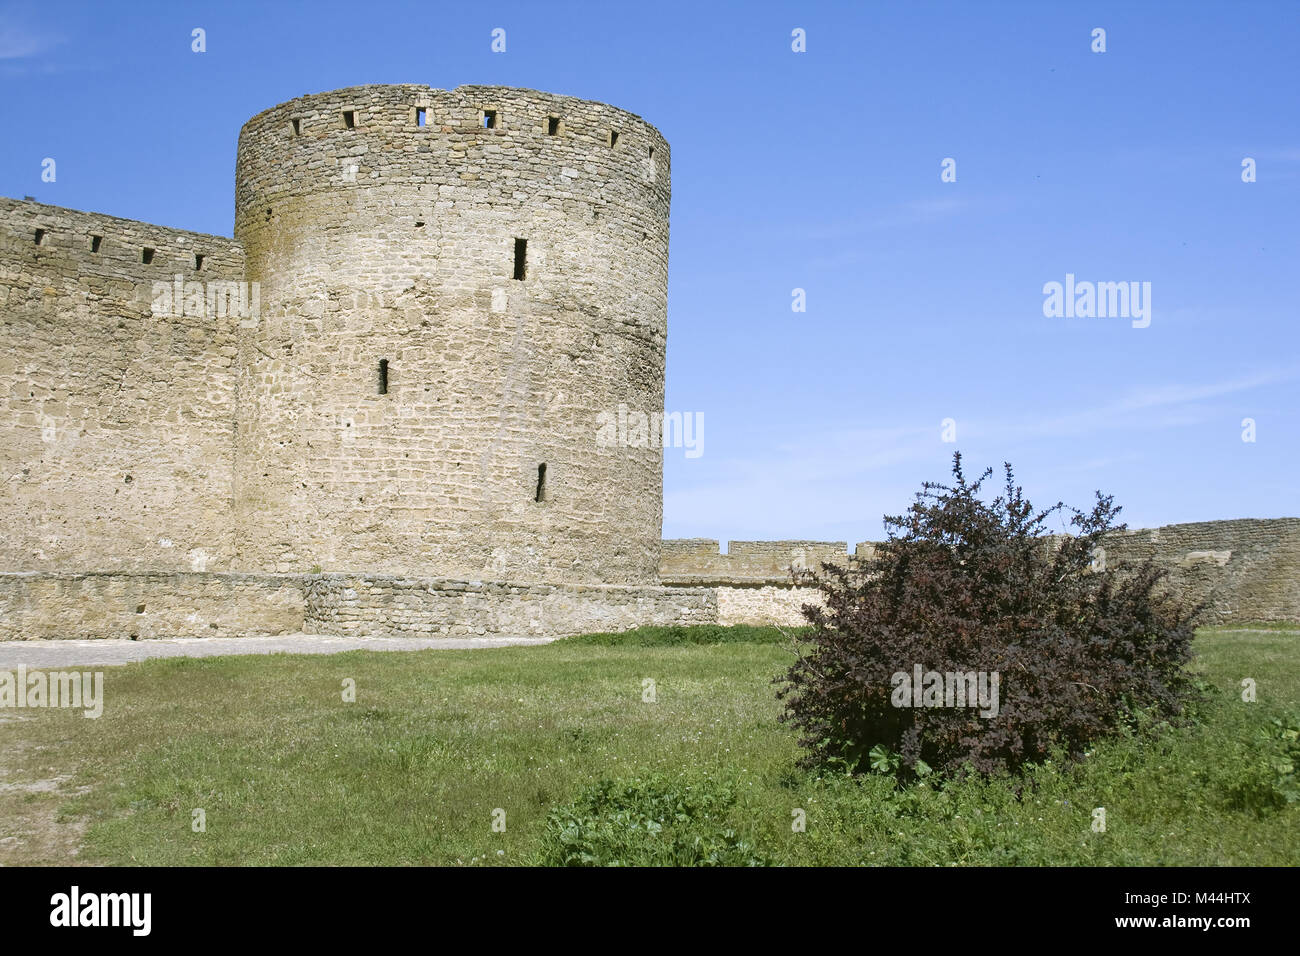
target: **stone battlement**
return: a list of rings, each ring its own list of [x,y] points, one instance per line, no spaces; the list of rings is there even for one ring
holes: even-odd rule
[[[0,197],[0,275],[6,295],[0,302],[5,305],[15,289],[35,288],[41,278],[58,283],[76,279],[116,279],[139,284],[128,291],[148,309],[150,285],[157,281],[170,282],[178,272],[188,278],[243,280],[245,263],[242,245],[233,239],[24,200]],[[50,295],[42,285],[41,294]]]
[[[718,541],[711,539],[664,539],[659,577],[665,584],[686,584],[789,585],[792,569],[816,568],[822,563],[844,563],[851,560],[846,543],[798,540],[778,541],[730,541],[726,553],[721,553]]]
[[[1300,621],[1300,518],[1240,519],[1180,524],[1118,532],[1105,540],[1103,559],[1109,563],[1139,563],[1149,558],[1169,570],[1168,586],[1188,603],[1207,602],[1206,621]],[[726,554],[720,553],[718,542],[711,539],[679,539],[663,541],[660,580],[669,585],[718,587],[720,593],[740,589],[765,589],[778,595],[774,598],[732,596],[734,600],[781,600],[794,607],[793,598],[779,596],[781,591],[801,591],[791,587],[793,570],[867,559],[873,555],[877,543],[860,542],[850,556],[845,542],[786,541],[730,543]],[[1049,548],[1059,536],[1044,539]]]
[[[669,145],[660,133],[638,116],[610,105],[536,91],[495,86],[461,86],[449,91],[409,84],[359,86],[300,97],[257,114],[241,129],[238,151],[237,206],[257,216],[262,204],[328,190],[398,184],[431,186],[441,201],[454,202],[458,187],[477,182],[468,192],[510,204],[518,193],[539,190],[571,200],[593,200],[603,207],[611,178],[640,188],[626,198],[644,202],[656,216],[666,214],[670,195]]]

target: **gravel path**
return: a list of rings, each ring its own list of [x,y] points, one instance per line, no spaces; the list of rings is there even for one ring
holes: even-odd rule
[[[0,669],[11,669],[20,664],[35,668],[58,668],[72,666],[113,666],[157,657],[200,657],[280,653],[327,654],[353,650],[406,651],[429,649],[465,649],[546,644],[555,639],[544,637],[422,638],[344,637],[304,634],[293,634],[269,637],[223,638],[184,638],[161,640],[37,640],[0,642]]]

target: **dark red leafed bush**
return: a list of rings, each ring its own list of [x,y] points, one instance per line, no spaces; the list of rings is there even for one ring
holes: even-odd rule
[[[1194,619],[1201,609],[1180,607],[1160,586],[1165,572],[1152,564],[1108,566],[1094,559],[1104,534],[1124,530],[1111,497],[1099,494],[1091,513],[1069,509],[1074,534],[1051,536],[1045,523],[1063,504],[1036,513],[1015,483],[1008,463],[1004,493],[987,502],[980,489],[993,470],[968,483],[958,453],[954,458],[952,486],[927,482],[905,515],[885,517],[889,535],[871,560],[847,566],[825,565],[811,576],[826,605],[804,610],[812,626],[797,662],[779,679],[784,719],[799,729],[807,765],[841,764],[852,770],[887,769],[907,776],[930,771],[991,773],[1040,760],[1058,748],[1074,755],[1143,714],[1169,720],[1179,715],[1195,691],[1184,666],[1190,659]]]

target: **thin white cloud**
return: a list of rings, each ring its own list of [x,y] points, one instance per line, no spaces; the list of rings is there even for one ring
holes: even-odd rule
[[[64,39],[54,32],[22,22],[14,8],[2,8],[0,12],[0,60],[22,60],[37,56],[58,45]]]
[[[1294,381],[1300,374],[1294,370],[1266,372],[1245,378],[1213,383],[1134,386],[1119,398],[1109,403],[1071,413],[1021,422],[996,423],[982,430],[976,423],[974,434],[980,438],[1022,439],[1034,437],[1066,437],[1106,430],[1163,427],[1205,421],[1212,412],[1197,405],[1208,400],[1283,382]]]
[[[930,465],[947,460],[953,449],[975,445],[1005,448],[1027,441],[1050,441],[1118,431],[1155,430],[1191,426],[1223,417],[1212,400],[1300,379],[1300,369],[1288,369],[1217,382],[1136,385],[1113,400],[1076,411],[1015,419],[985,420],[958,417],[958,444],[941,444],[939,422],[892,428],[818,428],[816,423],[764,423],[732,439],[733,444],[753,450],[749,455],[706,462],[708,477],[695,484],[666,489],[664,514],[671,527],[697,529],[692,533],[737,537],[806,537],[820,529],[860,527],[869,520],[857,517],[867,506],[883,501],[897,502],[900,511],[916,489],[914,475],[903,475],[897,466],[913,462]],[[1094,472],[1133,459],[1133,453],[1109,456],[1095,443],[1079,443],[1080,460],[1058,460],[1053,469],[1060,474]],[[773,434],[786,436],[773,443]]]

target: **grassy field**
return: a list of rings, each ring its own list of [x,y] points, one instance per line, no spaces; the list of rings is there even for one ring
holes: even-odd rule
[[[1107,742],[1082,763],[1042,765],[1025,778],[899,789],[886,777],[849,779],[801,772],[792,733],[780,723],[771,681],[791,660],[792,649],[772,630],[648,631],[565,640],[539,648],[158,660],[106,670],[106,707],[99,721],[64,711],[0,711],[0,863],[71,862],[124,864],[416,864],[511,865],[581,859],[599,862],[752,862],[797,865],[905,864],[1294,865],[1300,862],[1300,805],[1271,805],[1281,752],[1273,720],[1300,712],[1300,633],[1292,629],[1202,630],[1197,664],[1211,687],[1198,724]],[[1258,681],[1258,703],[1240,701],[1243,677]],[[1106,807],[1106,832],[1090,829],[1095,807]],[[207,832],[192,831],[192,812],[202,808]],[[355,680],[356,702],[342,700],[347,679]],[[798,809],[806,815],[806,832],[791,830]],[[654,681],[654,702],[643,700],[646,679]]]

